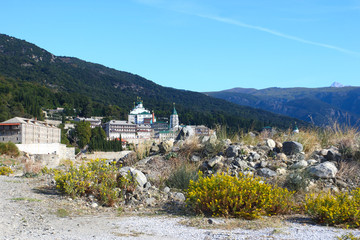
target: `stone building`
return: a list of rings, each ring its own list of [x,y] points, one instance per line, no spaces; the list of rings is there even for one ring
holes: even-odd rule
[[[19,144],[26,144],[49,143],[61,143],[61,130],[55,126],[42,121],[38,121],[33,119],[19,118],[21,117],[16,117],[0,123],[0,142],[11,142]]]
[[[153,132],[150,125],[148,124],[134,124],[126,121],[116,120],[112,120],[106,123],[105,123],[104,127],[107,137],[111,140],[119,138],[129,141],[133,139],[150,139],[152,136],[152,132]]]
[[[81,117],[78,117],[74,118],[75,123],[76,122],[80,122],[84,121],[86,122],[90,122],[90,127],[93,128],[97,127],[101,127],[101,119],[93,117],[89,118]]]
[[[131,139],[135,139],[136,137],[136,124],[130,123],[126,121],[116,120],[112,120],[104,124],[104,127],[107,137],[111,140],[119,138],[126,139],[126,140]]]
[[[177,112],[175,108],[175,104],[174,102],[173,112],[171,116],[170,114],[170,124],[169,128],[174,131],[177,131],[178,130],[180,126],[179,125],[179,118]]]
[[[151,124],[155,122],[156,122],[155,115],[154,117],[154,112],[152,113],[148,110],[144,108],[142,100],[139,97],[137,103],[137,104],[130,112],[128,116],[128,121],[129,123],[140,124]]]

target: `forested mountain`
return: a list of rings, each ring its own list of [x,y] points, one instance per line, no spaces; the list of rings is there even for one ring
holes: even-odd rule
[[[320,126],[330,125],[336,122],[343,124],[349,124],[355,126],[359,126],[360,112],[360,87],[327,87],[323,88],[270,88],[258,90],[254,89],[239,88],[235,88],[218,92],[208,92],[207,95],[230,101],[243,106],[249,106],[301,119],[305,121],[312,122]]]
[[[90,63],[73,57],[58,57],[35,45],[0,33],[0,122],[13,116],[29,116],[42,117],[41,108],[65,107],[69,113],[75,108],[80,116],[103,115],[111,118],[124,119],[139,95],[144,101],[144,105],[149,109],[154,110],[157,116],[169,116],[174,101],[180,117],[180,121],[185,124],[204,124],[211,127],[215,124],[227,125],[233,129],[260,129],[265,126],[276,126],[280,128],[288,128],[296,119],[282,116],[265,111],[239,105],[215,98],[210,97],[200,93],[164,87],[137,75],[113,69],[98,64]],[[301,125],[306,123],[300,121]]]

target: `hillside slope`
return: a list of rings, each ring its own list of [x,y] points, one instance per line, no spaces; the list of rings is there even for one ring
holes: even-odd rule
[[[117,70],[71,57],[58,57],[35,45],[0,33],[0,80],[8,87],[7,96],[8,102],[2,102],[0,108],[4,109],[17,103],[22,104],[24,113],[40,117],[39,108],[64,106],[69,109],[75,108],[79,110],[78,114],[87,116],[94,115],[102,115],[119,118],[125,118],[128,111],[133,107],[133,103],[139,95],[142,98],[146,107],[155,111],[158,116],[168,116],[171,111],[173,102],[175,102],[182,124],[205,124],[209,126],[216,124],[225,124],[234,129],[243,128],[251,128],[258,129],[269,125],[287,129],[296,119],[282,116],[265,111],[237,105],[226,101],[210,97],[200,93],[164,87],[137,75]],[[9,109],[7,116],[13,115]],[[28,105],[33,105],[32,110],[24,103]]]
[[[329,87],[327,88],[270,88],[258,90],[254,89],[239,88],[235,88],[218,92],[208,92],[207,95],[230,101],[239,105],[245,106],[249,106],[301,119],[305,121],[312,122],[320,126],[330,125],[336,122],[343,124],[350,124],[354,126],[359,124],[360,114],[360,87],[351,87],[333,88]]]

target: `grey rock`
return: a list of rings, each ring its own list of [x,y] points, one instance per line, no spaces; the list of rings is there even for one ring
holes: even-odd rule
[[[327,149],[322,149],[320,152],[320,153],[322,156],[326,156],[327,155],[329,150]]]
[[[170,188],[169,187],[165,187],[163,190],[164,193],[169,193],[170,192]]]
[[[223,159],[223,157],[221,156],[215,156],[215,157],[209,160],[207,164],[208,164],[208,166],[212,168],[213,167],[218,163],[220,163]]]
[[[156,199],[153,197],[149,198],[148,197],[145,201],[146,205],[150,206],[154,206],[156,203]]]
[[[263,168],[267,167],[268,163],[265,161],[261,161],[260,163],[260,167]]]
[[[184,199],[186,199],[184,194],[182,193],[176,192],[178,193],[174,193],[173,197],[175,201],[179,201],[182,202],[186,200]]]
[[[251,152],[250,154],[253,160],[256,161],[260,159],[262,157],[256,152]]]
[[[315,177],[322,178],[334,178],[338,170],[333,162],[325,162],[309,168],[308,171],[310,175]]]
[[[339,179],[336,179],[336,182],[337,186],[343,188],[347,188],[348,186],[349,185],[345,182]]]
[[[223,140],[223,143],[225,147],[229,147],[231,145],[232,141],[230,139],[227,139]]]
[[[130,167],[124,167],[119,170],[120,173],[124,178],[129,172],[133,178],[134,178],[138,185],[142,188],[147,183],[147,179],[145,175],[140,171]]]
[[[229,146],[226,150],[226,157],[237,157],[238,155],[239,150],[239,146],[235,145],[233,145]]]
[[[257,167],[256,166],[256,162],[250,162],[248,163],[250,167],[251,166],[253,168]]]
[[[173,146],[173,141],[169,140],[165,141],[164,141],[159,144],[159,149],[161,153],[166,153],[171,151]]]
[[[310,159],[308,160],[307,161],[308,165],[313,165],[318,163],[318,161],[314,159]]]
[[[266,142],[266,144],[271,150],[275,148],[276,146],[276,145],[275,141],[271,139],[267,139]]]
[[[98,206],[98,204],[94,202],[91,204],[91,208],[97,208]]]
[[[326,156],[324,157],[329,161],[337,161],[341,159],[341,154],[337,152],[333,149],[329,149]]]
[[[286,175],[287,171],[285,168],[277,168],[276,171],[277,174],[280,175]]]
[[[201,158],[200,157],[196,155],[192,155],[190,159],[191,162],[199,162]]]
[[[279,160],[286,161],[287,160],[287,156],[283,153],[279,153],[276,155],[276,159]]]
[[[278,174],[274,171],[268,168],[262,168],[258,170],[257,173],[259,175],[265,177],[273,177],[277,175]]]
[[[176,139],[177,140],[185,140],[192,136],[195,136],[195,132],[194,129],[189,126],[185,126],[187,127],[183,127],[179,133]]]
[[[293,155],[299,153],[303,151],[303,146],[302,144],[295,141],[287,141],[289,142],[284,142],[283,145],[282,149],[284,154],[289,155]]]
[[[149,189],[151,187],[151,183],[150,182],[146,182],[144,185],[144,189]]]
[[[249,167],[246,161],[239,159],[241,158],[237,158],[233,161],[234,165],[238,166],[241,170],[245,170],[249,168]]]
[[[180,151],[180,147],[173,147],[172,150],[172,152],[179,152]]]
[[[158,150],[160,150],[158,145],[154,145],[150,148],[150,152],[152,153],[156,153],[160,151]]]
[[[308,162],[304,160],[300,160],[302,161],[297,162],[290,166],[290,169],[299,169],[306,168],[308,166]]]

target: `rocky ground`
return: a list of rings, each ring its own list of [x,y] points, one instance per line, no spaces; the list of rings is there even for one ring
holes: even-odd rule
[[[44,178],[29,178],[0,176],[0,239],[334,239],[338,236],[351,232],[356,236],[360,236],[360,230],[349,230],[313,225],[309,219],[299,216],[291,216],[282,218],[274,217],[253,221],[230,219],[211,219],[204,217],[194,217],[165,214],[159,209],[153,208],[146,211],[119,212],[116,208],[91,207],[87,202],[80,200],[72,200],[67,197],[60,195],[49,186],[51,180]]]
[[[126,195],[125,200],[114,207],[102,207],[92,195],[87,196],[82,199],[74,199],[61,195],[56,191],[54,179],[49,175],[42,175],[32,178],[25,178],[21,172],[11,176],[0,176],[0,239],[334,239],[350,232],[360,238],[360,230],[350,230],[316,225],[306,216],[265,217],[261,219],[252,221],[233,219],[210,218],[203,216],[195,216],[183,210],[185,195],[179,190],[169,188],[164,180],[184,163],[193,167],[195,172],[199,170],[208,176],[223,172],[233,175],[249,174],[261,177],[267,182],[301,192],[328,190],[335,192],[352,190],[360,185],[360,164],[355,158],[351,159],[336,147],[305,152],[303,144],[293,141],[280,142],[267,138],[253,145],[241,143],[233,143],[229,140],[218,140],[215,135],[195,139],[182,130],[183,134],[177,141],[166,141],[150,146],[144,157],[139,159],[139,152],[127,152],[119,159],[108,159],[110,165],[115,160],[120,169],[120,173],[126,174],[130,172],[137,182],[137,187],[131,195]],[[31,158],[19,161],[25,162],[25,167],[17,165],[12,161],[5,163],[22,172]]]

